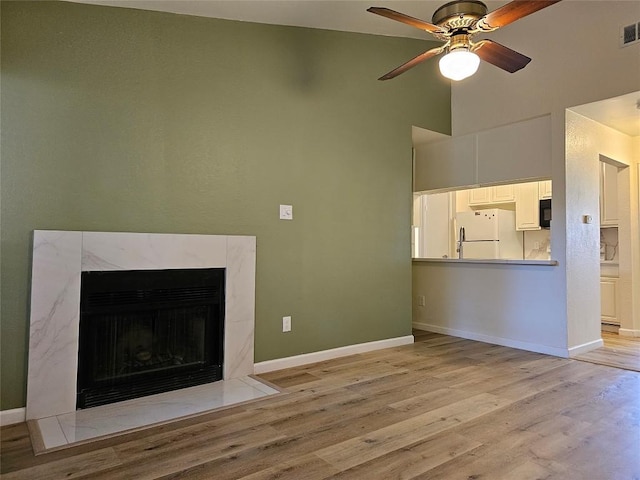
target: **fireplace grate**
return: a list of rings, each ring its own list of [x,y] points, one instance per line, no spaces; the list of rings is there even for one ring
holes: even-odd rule
[[[224,354],[224,290],[225,270],[220,268],[205,269],[145,270],[82,272],[77,383],[77,408],[82,409],[221,380]]]
[[[82,405],[82,408],[89,408],[127,400],[143,396],[161,393],[200,385],[213,382],[222,379],[221,366],[215,366],[204,368],[198,371],[191,372],[187,375],[176,375],[165,378],[161,378],[139,379],[132,383],[124,385],[99,387],[82,391],[78,396],[78,403]]]

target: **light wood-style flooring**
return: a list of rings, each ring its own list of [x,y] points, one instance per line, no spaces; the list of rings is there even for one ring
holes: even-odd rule
[[[284,479],[309,480],[330,478],[368,480],[407,479],[507,479],[511,480],[544,479],[627,480],[640,478],[640,373],[585,362],[564,359],[436,334],[416,332],[416,344],[351,356],[262,375],[290,393],[121,436],[34,457],[25,424],[1,428],[1,466],[3,480],[108,479],[246,479]]]
[[[620,336],[616,333],[602,331],[602,338],[605,346],[599,348],[575,357],[576,359],[602,365],[605,365],[640,372],[640,338]]]

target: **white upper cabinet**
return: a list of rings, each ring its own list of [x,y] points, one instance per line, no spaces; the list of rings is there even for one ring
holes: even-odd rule
[[[482,187],[469,190],[469,199],[468,204],[471,206],[486,205],[491,203],[491,198],[490,187]]]
[[[530,182],[515,185],[516,203],[516,207],[515,211],[516,219],[516,230],[522,231],[527,230],[540,230],[539,213],[539,182]]]
[[[540,230],[539,217],[539,199],[551,199],[551,180],[539,182],[531,182],[515,184],[476,188],[467,190],[461,192],[468,195],[468,206],[475,208],[485,208],[488,206],[497,206],[501,204],[504,206],[497,208],[512,208],[514,207],[507,207],[506,204],[515,204],[516,220],[516,229],[521,231],[526,230]]]
[[[600,222],[601,226],[613,227],[618,226],[618,191],[617,180],[618,170],[616,166],[604,162],[600,162]]]
[[[551,199],[552,197],[552,185],[551,180],[546,180],[548,181],[544,181],[538,182],[539,199]]]
[[[509,203],[515,201],[515,193],[514,185],[504,185],[491,187],[491,199],[493,203]]]
[[[469,205],[474,206],[491,205],[496,204],[511,203],[515,202],[514,185],[500,185],[502,186],[482,187],[469,190]]]

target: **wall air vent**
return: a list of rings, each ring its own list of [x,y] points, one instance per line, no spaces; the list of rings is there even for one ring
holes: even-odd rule
[[[640,22],[620,27],[620,46],[623,47],[628,46],[632,44],[640,43]]]

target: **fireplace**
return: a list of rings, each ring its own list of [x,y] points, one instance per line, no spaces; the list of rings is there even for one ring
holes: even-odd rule
[[[208,383],[222,379],[224,307],[224,269],[178,269],[174,270],[97,271],[82,272],[81,281],[77,395],[77,408],[82,409],[162,392]]]
[[[177,270],[224,269],[224,287],[220,304],[223,341],[221,348],[223,359],[221,364],[223,381],[240,378],[253,373],[254,341],[256,237],[252,236],[107,232],[51,231],[36,230],[33,237],[33,254],[26,418],[30,420],[71,413],[77,409],[78,384],[78,353],[80,349],[80,325],[81,282],[82,274],[92,272],[150,271],[167,270],[173,276]],[[192,325],[190,336],[197,336],[198,326]],[[99,371],[108,372],[108,368],[99,367]],[[108,335],[108,330],[98,334]]]

